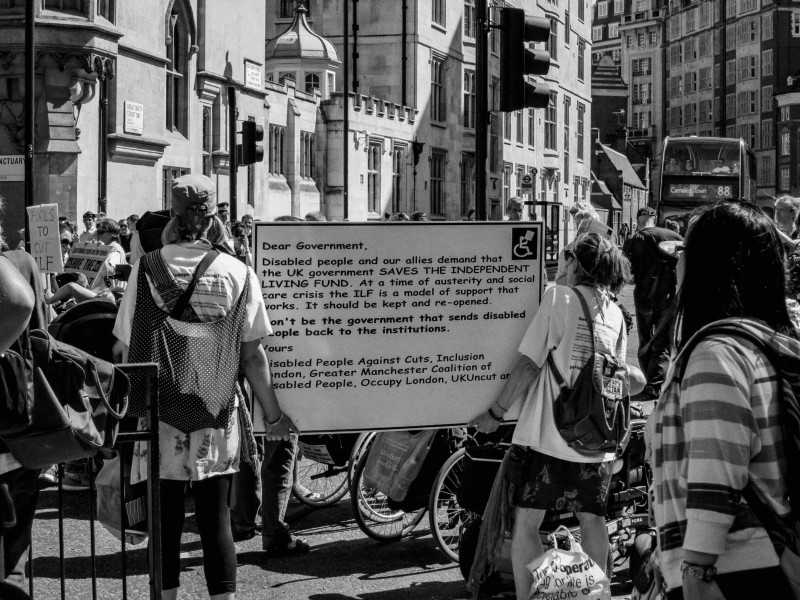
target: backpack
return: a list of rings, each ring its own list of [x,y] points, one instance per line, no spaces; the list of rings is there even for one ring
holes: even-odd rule
[[[593,455],[609,452],[623,453],[630,436],[630,417],[629,378],[627,366],[612,354],[596,351],[593,320],[587,303],[582,293],[576,288],[571,288],[579,300],[588,326],[592,345],[590,356],[580,372],[573,387],[569,387],[558,369],[552,356],[552,352],[548,353],[547,362],[557,382],[560,392],[553,405],[554,420],[559,433],[571,448],[582,454]]]
[[[685,345],[681,352],[684,359],[680,365],[679,378],[682,378],[691,352],[698,343],[710,335],[721,334],[743,338],[752,342],[761,350],[777,372],[779,388],[778,399],[784,442],[784,449],[787,468],[783,474],[787,488],[790,513],[780,517],[761,499],[753,486],[748,483],[742,492],[742,496],[767,532],[780,559],[780,564],[796,599],[800,600],[800,471],[796,467],[800,462],[800,341],[772,330],[763,323],[752,319],[730,318],[714,322],[700,329]]]

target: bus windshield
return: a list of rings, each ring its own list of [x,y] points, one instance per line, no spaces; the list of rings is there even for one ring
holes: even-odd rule
[[[721,176],[739,172],[741,167],[740,162],[740,149],[738,140],[730,140],[724,143],[716,142],[706,142],[695,140],[683,143],[676,141],[666,146],[665,163],[665,174],[675,174],[686,173]]]

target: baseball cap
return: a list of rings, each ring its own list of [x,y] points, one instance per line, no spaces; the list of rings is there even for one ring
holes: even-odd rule
[[[83,214],[83,218],[85,219],[90,218],[96,218],[97,216],[96,214],[91,211],[88,211]]]
[[[209,177],[199,174],[190,174],[176,178],[172,185],[172,210],[175,215],[187,215],[189,205],[201,205],[205,207],[205,216],[215,215],[217,211],[217,205],[215,200],[216,192],[213,181]]]
[[[637,213],[637,217],[646,216],[656,216],[656,211],[652,208],[648,206],[647,206],[640,208]]]

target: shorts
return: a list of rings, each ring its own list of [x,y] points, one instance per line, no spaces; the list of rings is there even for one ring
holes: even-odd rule
[[[519,507],[546,510],[552,509],[595,514],[601,516],[606,516],[613,461],[589,463],[573,462],[559,459],[519,445],[512,445],[509,451],[509,458],[506,470],[506,481],[514,486],[512,492],[514,505]]]

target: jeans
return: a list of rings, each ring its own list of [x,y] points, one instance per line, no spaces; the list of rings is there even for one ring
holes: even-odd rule
[[[260,471],[260,477],[254,471],[252,465],[240,461],[240,471],[234,475],[234,485],[231,521],[234,529],[239,531],[251,530],[257,528],[257,517],[260,509],[262,520],[262,544],[264,548],[275,544],[280,545],[290,542],[289,528],[284,519],[292,490],[295,460],[298,440],[296,435],[292,435],[290,441],[263,441],[263,460]],[[262,445],[259,437],[259,447]]]
[[[20,587],[24,587],[25,579],[25,568],[28,549],[31,543],[31,531],[39,495],[38,480],[41,469],[32,469],[19,468],[0,475],[0,484],[7,484],[13,502],[16,518],[16,525],[3,535],[4,555],[4,567],[7,580]]]
[[[636,318],[639,341],[638,358],[640,367],[644,374],[647,383],[643,393],[653,399],[657,398],[664,381],[669,362],[673,311],[671,302],[661,306],[642,308],[636,306]]]

